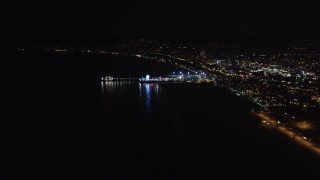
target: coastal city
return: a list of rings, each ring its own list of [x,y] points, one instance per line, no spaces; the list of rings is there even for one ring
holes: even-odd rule
[[[252,111],[259,111],[276,122],[275,127],[283,126],[291,131],[300,135],[305,141],[309,141],[317,147],[320,143],[320,135],[317,130],[319,129],[320,107],[320,64],[318,60],[320,56],[318,45],[307,40],[293,47],[263,48],[246,48],[228,45],[216,44],[200,44],[174,43],[162,43],[154,41],[141,39],[141,40],[123,43],[117,43],[110,45],[105,45],[82,47],[77,48],[65,46],[42,46],[34,47],[35,49],[59,52],[73,52],[107,54],[129,56],[142,59],[176,66],[182,70],[162,77],[152,77],[152,75],[140,78],[140,81],[145,81],[150,79],[152,81],[171,81],[210,83],[228,88],[237,95],[253,103]],[[262,122],[268,125],[273,124],[263,120]],[[20,52],[28,49],[19,48]]]
[[[174,72],[177,76],[185,74],[185,75],[196,74],[215,80],[219,85],[228,87],[238,95],[246,97],[255,102],[262,108],[275,110],[283,110],[298,109],[305,114],[317,111],[320,107],[320,64],[318,60],[320,57],[320,52],[307,41],[301,47],[283,48],[265,48],[247,49],[215,44],[205,44],[188,46],[187,44],[169,44],[143,40],[134,42],[97,47],[77,48],[69,48],[57,46],[51,47],[35,47],[42,49],[59,52],[76,51],[80,51],[84,53],[95,53],[119,55],[133,56],[139,58],[174,65],[185,71],[182,72]],[[25,49],[20,48],[21,51]]]

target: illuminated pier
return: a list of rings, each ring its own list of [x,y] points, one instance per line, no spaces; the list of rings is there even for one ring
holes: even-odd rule
[[[184,74],[180,72],[180,74],[171,74],[165,77],[160,76],[158,77],[152,77],[149,75],[144,76],[146,77],[136,78],[127,78],[129,77],[124,78],[118,77],[114,77],[110,76],[102,77],[101,80],[106,82],[113,81],[134,81],[144,83],[148,83],[167,82],[178,82],[197,83],[203,83],[214,82],[216,81],[212,78],[207,77],[204,73],[203,75],[197,74]]]
[[[105,76],[107,77],[103,77],[102,76],[101,81],[139,81],[139,78],[132,78],[124,77],[126,78],[119,77]]]

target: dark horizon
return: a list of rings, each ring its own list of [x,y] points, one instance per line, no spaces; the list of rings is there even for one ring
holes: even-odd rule
[[[223,41],[227,42],[234,41],[256,41],[273,39],[282,41],[308,38],[320,40],[320,26],[317,22],[320,12],[315,3],[307,2],[293,2],[285,1],[279,2],[267,0],[258,2],[249,1],[241,2],[231,0],[216,2],[205,1],[189,2],[171,2],[165,1],[151,2],[143,0],[133,2],[129,1],[116,1],[110,2],[88,1],[83,0],[79,1],[70,0],[66,2],[60,0],[52,1],[5,2],[2,7],[2,29],[1,38],[4,42],[16,44],[44,42],[45,43],[76,43],[99,42],[150,38],[158,40],[189,41]]]
[[[51,38],[33,37],[23,37],[7,38],[3,38],[1,46],[8,48],[30,47],[37,46],[65,45],[72,47],[90,46],[111,45],[118,43],[125,43],[141,41],[151,41],[158,42],[167,43],[196,44],[218,44],[232,46],[252,48],[273,48],[296,47],[304,47],[307,43],[311,43],[312,47],[319,47],[320,43],[320,37],[309,37],[305,36],[285,37],[274,36],[264,37],[240,36],[232,35],[216,35],[209,38],[197,37],[193,37],[188,39],[181,37],[163,37],[148,36],[126,37],[115,37],[102,39],[96,38],[84,38],[80,39],[75,37],[70,36],[60,39]]]

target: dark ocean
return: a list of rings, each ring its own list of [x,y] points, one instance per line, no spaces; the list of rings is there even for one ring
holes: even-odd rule
[[[2,85],[3,93],[2,102],[1,135],[0,140],[1,150],[0,160],[3,165],[1,179],[31,179],[68,178],[73,179],[81,177],[88,179],[199,179],[294,179],[301,178],[306,179],[319,178],[320,162],[318,157],[274,131],[261,127],[258,120],[250,114],[250,106],[245,100],[232,94],[228,89],[211,84],[185,84],[181,83],[169,84],[141,84],[137,82],[101,82],[100,77],[108,75],[119,77],[141,77],[147,74],[154,76],[164,76],[179,69],[147,60],[129,57],[90,54],[35,52],[7,52],[1,54],[3,68]]]

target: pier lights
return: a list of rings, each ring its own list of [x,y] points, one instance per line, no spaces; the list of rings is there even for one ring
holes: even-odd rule
[[[150,77],[149,75],[146,75],[146,79],[147,81],[151,78]]]
[[[182,74],[182,72],[179,73]]]

